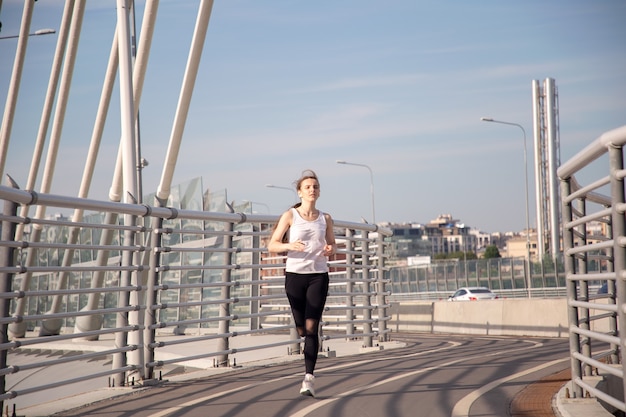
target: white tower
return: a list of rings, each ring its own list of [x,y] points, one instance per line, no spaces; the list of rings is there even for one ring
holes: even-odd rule
[[[559,182],[556,174],[560,161],[560,147],[558,113],[558,93],[554,78],[546,78],[542,84],[537,80],[532,80],[533,116],[536,191],[537,235],[537,252],[539,257],[543,258],[545,254],[550,254],[555,261],[561,250]]]

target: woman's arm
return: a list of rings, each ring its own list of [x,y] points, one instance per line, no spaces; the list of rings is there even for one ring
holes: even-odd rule
[[[305,247],[304,243],[300,240],[293,242],[283,242],[283,237],[291,225],[293,217],[291,211],[287,210],[281,217],[276,227],[273,232],[268,245],[268,251],[274,253],[282,253],[290,250],[295,251],[303,251]]]
[[[336,244],[334,232],[334,226],[332,218],[329,214],[324,214],[326,222],[326,234],[325,236],[326,244],[323,252],[325,256],[332,256],[336,251]]]

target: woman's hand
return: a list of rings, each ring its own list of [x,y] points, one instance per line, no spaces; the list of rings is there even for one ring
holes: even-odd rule
[[[294,251],[302,252],[304,251],[306,247],[306,243],[299,239],[297,240],[289,243],[289,250]]]
[[[335,252],[335,245],[332,244],[328,244],[324,246],[323,253],[324,256],[332,256]]]

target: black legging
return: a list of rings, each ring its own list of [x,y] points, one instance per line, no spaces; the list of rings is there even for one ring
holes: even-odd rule
[[[328,273],[301,274],[287,272],[285,279],[285,289],[292,311],[293,316],[297,331],[300,336],[305,338],[304,351],[305,367],[306,373],[313,374],[318,355],[319,345],[318,329],[320,320],[322,315],[328,292],[329,284],[329,277]]]

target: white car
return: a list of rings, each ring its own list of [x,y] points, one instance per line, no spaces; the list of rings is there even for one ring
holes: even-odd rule
[[[487,300],[498,299],[497,295],[487,288],[485,287],[462,287],[457,290],[454,294],[448,297],[448,301],[468,301]]]

